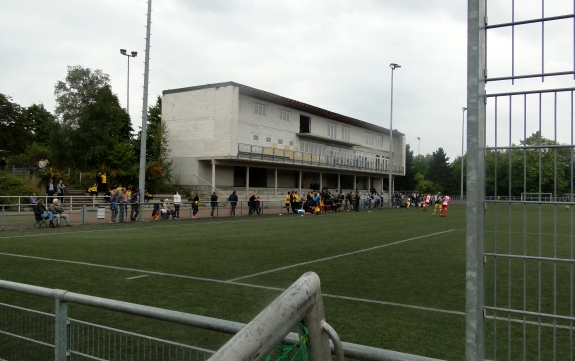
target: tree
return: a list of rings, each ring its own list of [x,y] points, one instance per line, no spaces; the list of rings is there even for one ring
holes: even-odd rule
[[[162,166],[168,165],[168,158],[170,150],[168,143],[168,130],[166,124],[162,120],[161,116],[162,110],[162,104],[161,97],[158,96],[155,105],[149,107],[148,112],[147,135],[147,162],[154,161],[158,162]]]
[[[429,166],[428,176],[430,180],[438,186],[443,191],[447,190],[450,186],[450,171],[448,163],[449,159],[446,155],[443,149],[441,147],[435,152],[433,152]]]
[[[396,190],[402,190],[409,191],[414,190],[417,183],[415,179],[416,172],[413,165],[414,163],[414,156],[409,144],[406,144],[405,155],[406,153],[406,170],[405,177],[400,177],[396,178],[395,185]]]
[[[72,124],[72,126],[77,126],[83,108],[93,103],[96,97],[97,92],[104,86],[109,86],[109,76],[98,69],[94,70],[77,65],[78,66],[68,66],[67,75],[64,81],[58,81],[55,85],[54,94],[56,98],[56,107],[55,112],[64,124]]]
[[[31,137],[30,141],[36,142],[40,144],[47,145],[50,140],[50,136],[56,123],[56,117],[47,110],[45,108],[43,104],[34,104],[29,107],[22,110],[22,118],[27,132]]]
[[[104,164],[118,143],[129,141],[132,135],[132,129],[129,116],[120,106],[117,96],[112,93],[110,86],[106,85],[96,91],[92,100],[86,105],[79,109],[78,117],[75,125],[64,122],[58,126],[52,141],[53,152],[59,163],[81,169],[89,169],[98,168]]]
[[[12,98],[3,94],[0,94],[0,144],[1,150],[5,150],[16,154],[23,152],[26,146],[26,138],[27,132],[22,120],[22,109],[20,105],[12,102]]]

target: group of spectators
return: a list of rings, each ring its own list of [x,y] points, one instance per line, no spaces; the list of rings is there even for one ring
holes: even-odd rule
[[[342,209],[345,211],[354,211],[358,212],[361,209],[382,207],[384,199],[382,194],[372,190],[368,193],[362,193],[358,191],[345,193],[337,190],[332,194],[326,187],[320,192],[313,189],[309,191],[303,204],[300,202],[300,198],[296,191],[288,192],[285,198],[285,207],[288,213],[298,213],[315,214],[333,212],[338,212]]]
[[[65,212],[64,208],[60,204],[59,199],[54,198],[50,204],[47,210],[43,200],[39,200],[35,202],[34,209],[34,213],[36,218],[48,219],[50,228],[62,227],[62,219],[66,220],[66,226],[72,226],[69,221],[69,216]],[[56,221],[56,223],[53,222]]]

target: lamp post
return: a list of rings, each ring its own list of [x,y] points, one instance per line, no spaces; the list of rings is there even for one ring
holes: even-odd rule
[[[418,143],[418,158],[420,154],[420,137],[417,137]]]
[[[462,109],[463,114],[462,119],[462,143],[461,164],[461,198],[459,199],[463,200],[464,196],[464,187],[463,183],[464,175],[464,138],[465,118],[465,111],[468,109],[464,107]]]
[[[129,66],[130,62],[129,61],[131,57],[135,57],[137,56],[137,52],[136,51],[132,51],[131,54],[128,54],[126,50],[127,49],[120,49],[121,54],[128,57],[128,66],[127,85],[127,105],[126,109],[128,114],[129,114],[129,77],[130,79],[129,72]]]
[[[393,128],[392,124],[393,116],[393,80],[394,70],[401,67],[401,66],[395,63],[390,63],[391,73],[391,95],[390,118],[390,139],[389,162],[389,171],[388,198],[388,202],[390,209],[392,206],[392,181],[393,159]]]

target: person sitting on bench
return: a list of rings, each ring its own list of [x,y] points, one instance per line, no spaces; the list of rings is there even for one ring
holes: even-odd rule
[[[62,227],[61,223],[61,219],[64,218],[66,221],[66,226],[70,227],[71,226],[69,222],[69,215],[64,213],[64,209],[63,207],[59,205],[59,201],[56,197],[53,201],[53,204],[50,205],[49,208],[50,211],[57,220],[57,225],[58,227]]]
[[[51,228],[55,228],[54,223],[53,213],[46,210],[43,200],[39,200],[35,206],[34,207],[34,212],[36,219],[42,218],[45,219],[49,219],[49,223]]]

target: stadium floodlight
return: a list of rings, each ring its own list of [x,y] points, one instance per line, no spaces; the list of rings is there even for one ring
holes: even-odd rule
[[[391,94],[390,117],[390,137],[389,160],[389,174],[388,197],[388,202],[390,209],[392,206],[392,194],[393,190],[392,183],[393,159],[393,136],[392,132],[393,132],[392,128],[393,112],[393,80],[394,70],[401,67],[401,66],[396,63],[391,63],[390,65],[391,71]]]

